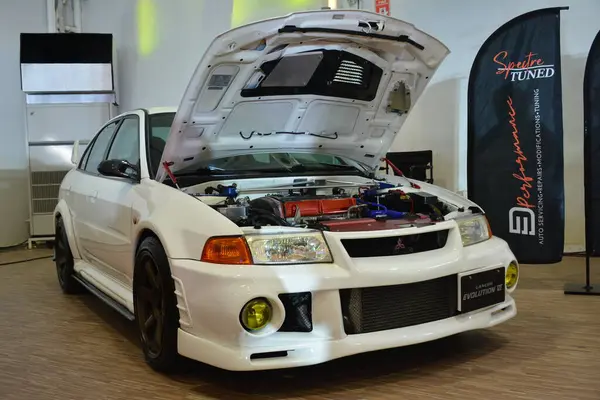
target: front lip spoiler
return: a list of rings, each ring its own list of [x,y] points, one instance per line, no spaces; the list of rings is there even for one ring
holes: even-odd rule
[[[277,31],[280,33],[308,33],[312,32],[319,33],[333,33],[367,37],[387,40],[406,43],[410,44],[420,50],[424,50],[425,47],[411,39],[407,35],[391,36],[374,33],[363,32],[359,32],[351,30],[347,30],[327,28],[302,28],[292,25],[287,25]]]

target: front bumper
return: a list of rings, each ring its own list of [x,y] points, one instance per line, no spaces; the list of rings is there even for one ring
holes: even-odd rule
[[[471,330],[488,328],[506,321],[517,315],[514,299],[510,298],[507,302],[483,311],[421,325],[380,332],[348,336],[338,340],[305,341],[299,338],[293,344],[248,348],[232,348],[195,336],[180,329],[178,333],[179,354],[221,368],[234,371],[261,370],[297,367],[317,364],[343,357],[366,352],[410,345],[434,340]],[[267,359],[251,360],[252,354],[277,353],[287,351],[287,356]]]
[[[505,267],[515,259],[504,240],[494,238],[482,243],[464,248],[456,240],[440,250],[394,257],[380,257],[352,259],[340,252],[333,238],[328,238],[336,263],[284,266],[241,266],[208,264],[191,260],[172,259],[171,264],[180,314],[180,328],[178,336],[178,348],[181,355],[227,370],[261,370],[305,366],[359,353],[414,344],[434,340],[466,331],[491,327],[516,316],[516,304],[508,293],[503,303],[475,311],[416,325],[368,333],[346,334],[339,289],[376,287],[420,282],[495,266]],[[312,332],[278,332],[285,317],[285,308],[278,294],[310,292],[312,297]],[[273,306],[273,318],[271,324],[256,334],[247,333],[239,323],[239,312],[247,301],[258,297],[267,298]],[[285,352],[269,358],[254,358],[260,354]]]

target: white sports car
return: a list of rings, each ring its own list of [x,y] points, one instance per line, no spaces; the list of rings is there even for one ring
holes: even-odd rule
[[[400,176],[381,175],[380,164],[413,105],[448,52],[443,44],[407,23],[389,17],[362,11],[325,10],[297,13],[244,26],[217,36],[200,62],[177,109],[139,109],[115,117],[99,130],[80,158],[75,145],[72,168],[63,181],[55,213],[56,231],[55,258],[59,281],[64,293],[77,293],[86,288],[138,324],[146,361],[156,370],[169,371],[177,367],[180,355],[228,370],[255,370],[304,366],[364,352],[425,342],[470,330],[492,327],[517,315],[512,294],[518,282],[518,265],[506,242],[493,236],[483,212],[477,205],[447,190]]]

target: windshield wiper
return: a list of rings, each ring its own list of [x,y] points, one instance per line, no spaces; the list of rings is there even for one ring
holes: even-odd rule
[[[322,163],[318,163],[318,165],[327,166],[325,167],[347,170],[353,170],[361,173],[362,174],[369,174],[369,172],[367,169],[356,167],[358,166],[348,165],[338,164],[328,163],[320,162]]]
[[[233,172],[219,168],[214,168],[202,167],[192,170],[188,169],[180,171],[175,172],[174,175],[177,176],[210,175],[228,175]]]
[[[259,168],[251,169],[235,170],[233,169],[229,170],[217,168],[209,168],[204,167],[193,170],[176,172],[174,176],[190,176],[197,175],[201,176],[220,175],[242,175],[252,173],[275,173],[279,172],[286,173],[293,172],[293,170],[289,168]]]
[[[329,163],[325,163],[321,162],[316,165],[320,165],[328,167],[340,169],[355,170],[363,172],[357,167],[349,165],[335,164]]]
[[[291,167],[291,172],[323,172],[329,169],[334,169],[348,171],[355,171],[361,175],[370,178],[375,175],[373,173],[365,169],[350,165],[335,164],[320,162],[321,163],[307,164],[298,164]]]
[[[366,177],[370,177],[370,175],[367,171],[351,165],[346,165],[323,163],[316,163],[312,164],[297,164],[290,166],[284,166],[272,168],[259,168],[233,169],[229,170],[213,167],[204,167],[193,170],[181,171],[174,173],[175,176],[195,176],[193,175],[203,176],[218,175],[216,176],[231,175],[241,175],[261,173],[285,173],[296,172],[300,173],[309,172],[323,172],[329,169],[333,169],[351,171],[355,171]]]

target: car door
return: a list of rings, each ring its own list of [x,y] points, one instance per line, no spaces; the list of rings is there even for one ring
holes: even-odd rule
[[[104,160],[115,160],[126,161],[137,167],[129,172],[129,177],[121,177],[98,174],[95,189],[85,216],[87,229],[92,233],[93,239],[89,243],[95,263],[114,278],[127,287],[131,287],[130,271],[133,267],[133,242],[132,237],[133,221],[132,206],[138,195],[136,189],[140,182],[140,134],[145,131],[145,123],[144,112],[138,111],[125,115],[107,149]]]
[[[78,166],[71,181],[69,196],[69,206],[75,235],[74,236],[82,258],[89,263],[93,263],[94,253],[94,246],[95,236],[86,220],[86,216],[89,212],[91,200],[97,190],[98,178],[98,174],[97,167],[102,160],[111,141],[121,121],[120,119],[109,122],[94,137],[83,154]]]

